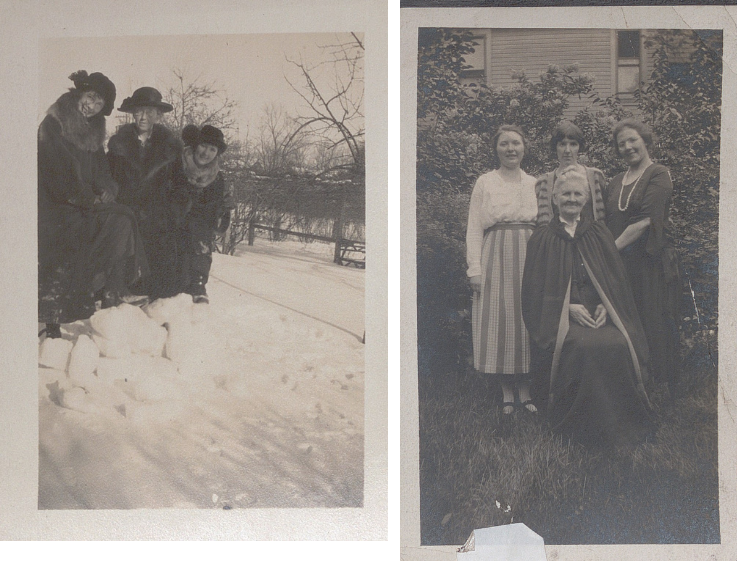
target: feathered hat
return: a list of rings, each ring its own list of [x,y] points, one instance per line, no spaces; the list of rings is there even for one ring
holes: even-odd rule
[[[90,75],[84,70],[79,70],[68,77],[73,81],[75,88],[81,91],[93,91],[100,95],[104,101],[104,105],[101,113],[106,116],[110,115],[113,109],[116,96],[116,88],[112,81],[103,74],[99,72],[94,72]]]

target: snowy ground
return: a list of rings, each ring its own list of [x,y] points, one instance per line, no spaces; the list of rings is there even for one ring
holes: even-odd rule
[[[148,311],[155,320],[116,308],[118,315],[93,318],[106,337],[101,338],[88,320],[62,327],[68,349],[61,349],[61,369],[39,366],[39,509],[118,509],[133,508],[356,507],[363,503],[364,366],[364,271],[332,264],[330,245],[257,240],[255,247],[244,247],[237,256],[215,255],[208,291],[211,304],[194,306],[182,297]],[[42,361],[53,363],[60,349],[45,348]],[[64,354],[73,343],[77,344],[69,363]],[[96,345],[81,335],[95,335]],[[96,357],[100,346],[108,356]],[[156,324],[166,321],[168,332]]]

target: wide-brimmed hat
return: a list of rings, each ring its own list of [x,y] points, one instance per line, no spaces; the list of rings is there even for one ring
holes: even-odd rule
[[[101,113],[106,116],[110,115],[113,109],[116,96],[116,88],[112,81],[103,74],[99,72],[94,72],[90,75],[84,70],[79,70],[68,77],[73,81],[75,88],[81,91],[93,91],[100,95],[104,101],[104,105]]]
[[[187,125],[182,132],[182,137],[183,143],[187,146],[195,147],[200,144],[206,143],[217,147],[219,155],[227,149],[227,145],[224,140],[224,136],[221,130],[211,125],[204,125],[200,130],[194,125]]]
[[[169,112],[173,110],[173,106],[169,103],[163,102],[161,93],[153,87],[141,87],[134,91],[131,97],[125,98],[118,111],[130,113],[136,108],[143,107],[154,107],[159,109],[164,113]]]

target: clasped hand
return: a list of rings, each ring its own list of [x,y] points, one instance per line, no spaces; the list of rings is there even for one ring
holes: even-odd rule
[[[575,322],[583,327],[598,328],[602,326],[606,323],[607,315],[607,311],[603,304],[599,304],[596,308],[593,317],[582,304],[570,304],[569,311],[570,318]]]
[[[115,199],[114,195],[108,190],[104,189],[101,194],[96,197],[94,202],[95,204],[104,203],[112,203]]]

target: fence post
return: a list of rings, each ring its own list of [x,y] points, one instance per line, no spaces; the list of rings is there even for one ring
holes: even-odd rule
[[[255,233],[255,221],[251,220],[248,224],[248,246],[252,246],[254,245]]]
[[[341,243],[343,238],[344,220],[344,211],[346,196],[346,191],[345,184],[341,184],[340,203],[337,215],[334,221],[333,230],[333,237],[335,241],[334,258],[333,262],[341,265]]]

